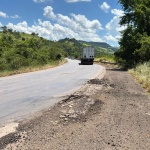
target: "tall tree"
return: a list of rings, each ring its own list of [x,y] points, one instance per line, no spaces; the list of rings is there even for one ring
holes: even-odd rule
[[[120,25],[122,25],[126,26],[126,29],[121,33],[122,35],[122,37],[119,42],[120,46],[120,50],[117,52],[115,54],[118,61],[124,63],[126,67],[132,67],[138,63],[150,60],[150,49],[147,47],[150,47],[150,4],[150,0],[119,0],[120,5],[121,4],[124,11],[124,16],[121,17]],[[143,41],[146,40],[146,42]]]
[[[1,28],[3,31],[3,33],[7,33],[8,29],[7,31],[7,26],[2,26]]]

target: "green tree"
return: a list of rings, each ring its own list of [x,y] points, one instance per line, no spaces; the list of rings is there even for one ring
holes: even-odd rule
[[[22,38],[21,37],[21,36],[20,32],[14,31],[13,34],[16,39]]]
[[[3,33],[7,33],[8,29],[7,30],[7,26],[2,26],[1,28],[3,31]]]
[[[136,53],[139,57],[141,61],[142,62],[149,61],[150,59],[150,35],[149,37],[146,33],[145,35],[143,35],[139,41],[140,45],[141,45],[140,49],[136,49],[135,54],[136,56]]]
[[[119,51],[115,53],[116,59],[117,59],[119,63],[123,63],[125,66],[126,67],[134,67],[137,63],[146,61],[150,60],[149,56],[148,58],[150,51],[150,49],[148,49],[150,32],[150,7],[150,1],[148,0],[119,0],[120,5],[121,4],[124,11],[124,16],[121,17],[120,25],[122,25],[126,26],[126,29],[121,33],[122,35],[122,37],[119,42],[120,46],[120,47]],[[146,42],[143,41],[147,40],[146,41]]]

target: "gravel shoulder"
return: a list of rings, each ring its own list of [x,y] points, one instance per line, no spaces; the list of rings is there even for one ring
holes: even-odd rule
[[[13,150],[92,150],[146,150],[150,149],[150,100],[147,94],[139,84],[135,82],[133,77],[128,72],[117,69],[112,66],[106,65],[106,73],[103,79],[99,78],[90,80],[83,88],[73,94],[66,97],[54,106],[48,109],[43,111],[32,118],[29,118],[19,123],[19,126],[16,132],[8,135],[0,139],[0,149]]]

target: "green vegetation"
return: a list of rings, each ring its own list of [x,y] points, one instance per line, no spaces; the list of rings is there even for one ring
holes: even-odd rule
[[[62,39],[58,41],[62,46],[63,50],[67,52],[68,56],[71,58],[80,59],[81,51],[83,47],[83,45],[75,39],[74,39],[64,38],[66,39]]]
[[[148,92],[150,92],[150,62],[148,62],[146,63],[137,65],[136,68],[129,70],[130,73],[136,78],[138,82],[142,84],[145,89],[147,89]]]
[[[63,63],[65,57],[80,59],[81,54],[81,50],[86,46],[91,46],[95,47],[95,57],[99,58],[103,57],[103,60],[105,56],[105,60],[114,56],[114,52],[112,47],[106,43],[97,42],[93,42],[77,41],[76,39],[72,39],[66,38],[55,42],[53,41],[47,40],[43,38],[38,36],[36,33],[28,34],[18,32],[11,29],[7,29],[5,25],[0,32],[0,76],[4,76],[9,75],[25,72],[33,71],[50,67],[58,65],[59,63]]]
[[[38,68],[47,64],[52,65],[61,60],[66,56],[67,56],[67,53],[63,50],[61,45],[57,42],[57,43],[41,38],[43,37],[38,37],[38,35],[34,33],[31,34],[31,35],[23,33],[15,32],[14,32],[10,29],[5,28],[7,27],[3,27],[3,31],[1,32],[0,33],[0,71],[3,72],[13,72],[16,70],[21,70],[21,68],[27,68],[31,67],[35,68],[36,67]]]
[[[115,54],[117,62],[123,65],[127,68],[131,68],[135,67],[138,63],[142,63],[146,62],[150,60],[150,13],[150,1],[148,0],[132,0],[128,1],[124,0],[119,0],[120,5],[121,4],[124,11],[124,16],[121,17],[120,25],[125,26],[126,26],[126,29],[121,33],[122,35],[122,37],[119,42],[120,46],[120,49]]]
[[[105,54],[107,55],[103,54],[98,57],[94,59],[96,60],[94,61],[102,62],[106,63],[105,62],[111,63],[115,63],[115,57],[112,53],[111,55],[109,54]]]
[[[76,39],[72,39],[66,38],[65,39],[59,40],[60,41],[58,42],[62,44],[64,49],[68,54],[68,56],[72,57],[73,58],[80,59],[81,51],[83,48],[84,47],[89,46],[93,46],[95,49],[95,57],[98,58],[102,57],[103,56],[113,57],[114,55],[114,51],[117,51],[117,48],[111,47],[109,44],[101,42],[93,42],[77,41]]]
[[[115,54],[116,61],[122,66],[127,69],[132,69],[128,71],[137,78],[136,79],[144,86],[142,87],[146,88],[149,92],[150,90],[150,78],[149,80],[150,72],[150,16],[150,1],[148,0],[132,0],[128,1],[124,0],[119,0],[120,5],[121,4],[124,11],[124,16],[121,17],[120,25],[122,26],[126,26],[125,30],[121,32],[122,36],[122,37],[119,42],[120,46],[120,48]]]
[[[118,48],[117,47],[113,47],[108,44],[104,42],[90,42],[80,41],[81,43],[94,46],[95,47],[103,48],[104,49],[108,51],[105,53],[109,52],[107,53],[111,52],[110,53],[118,51]],[[103,52],[103,51],[102,50],[102,52]]]
[[[51,68],[65,63],[67,61],[65,59],[61,59],[63,60],[54,61],[48,64],[42,66],[42,65],[37,66],[33,67],[35,66],[25,67],[21,67],[20,69],[12,70],[6,70],[0,71],[0,77],[8,76],[11,75],[23,73],[36,71],[41,70],[43,70]]]

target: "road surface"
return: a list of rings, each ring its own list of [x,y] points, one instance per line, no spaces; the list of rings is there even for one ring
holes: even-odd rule
[[[79,61],[75,60],[70,60],[69,58],[68,63],[67,63],[61,66],[55,68],[39,71],[28,73],[21,74],[8,77],[4,77],[0,78],[0,126],[1,126],[6,123],[12,122],[16,120],[22,119],[26,116],[36,112],[46,107],[51,106],[60,100],[59,98],[61,98],[66,95],[78,89],[90,79],[95,77],[102,72],[104,68],[102,66],[94,64],[95,65],[79,65]]]

